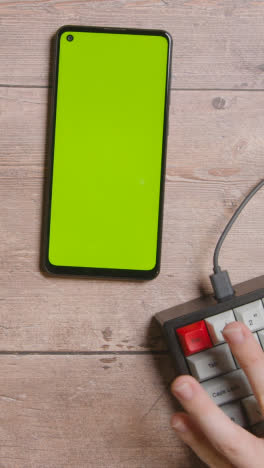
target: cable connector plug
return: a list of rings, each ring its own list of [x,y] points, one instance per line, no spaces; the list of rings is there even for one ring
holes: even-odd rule
[[[227,271],[222,271],[219,266],[218,269],[214,274],[210,275],[210,278],[213,289],[215,294],[215,297],[219,303],[227,300],[234,296],[235,292],[232,286],[229,275]]]

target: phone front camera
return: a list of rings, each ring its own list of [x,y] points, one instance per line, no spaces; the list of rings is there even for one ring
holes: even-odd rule
[[[73,41],[74,38],[73,35],[69,35],[68,34],[67,39],[69,42]]]

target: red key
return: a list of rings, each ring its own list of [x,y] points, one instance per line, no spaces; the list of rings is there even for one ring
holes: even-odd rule
[[[208,348],[211,348],[213,345],[210,338],[204,321],[196,322],[190,325],[186,326],[176,329],[176,332],[178,336],[185,355],[186,356],[193,354]]]

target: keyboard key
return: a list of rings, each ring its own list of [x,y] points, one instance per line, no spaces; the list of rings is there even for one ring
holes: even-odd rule
[[[176,329],[176,332],[178,336],[185,355],[186,356],[203,350],[212,347],[212,343],[210,338],[204,321],[196,322],[187,326]]]
[[[258,334],[259,333],[253,333],[253,335],[259,345],[261,346],[260,340]]]
[[[260,345],[260,341],[258,335],[258,333],[253,333],[253,336],[256,340],[259,345]],[[235,356],[232,357],[234,358],[237,368],[240,368],[240,365],[235,357]]]
[[[252,432],[254,434],[259,437],[263,437],[264,433],[264,421],[261,422],[251,427],[250,429]]]
[[[228,417],[237,424],[243,427],[244,427],[248,426],[247,422],[240,403],[238,402],[232,402],[221,406],[221,408]]]
[[[264,420],[264,418],[261,413],[258,403],[254,395],[248,397],[241,400],[241,402],[245,410],[247,416],[251,425],[253,425],[260,422]]]
[[[205,320],[209,333],[210,336],[214,345],[216,345],[225,341],[222,332],[226,324],[233,322],[236,320],[234,314],[232,310],[231,310],[209,317]]]
[[[259,332],[257,333],[260,344],[264,350],[264,330],[259,330],[261,331],[257,331]]]
[[[219,377],[206,381],[201,384],[207,392],[211,398],[217,405],[221,405],[237,399],[242,398],[248,396],[252,394],[252,390],[244,373],[241,369],[239,369]]]
[[[199,381],[214,377],[216,376],[236,369],[236,366],[230,350],[227,344],[223,344],[190,356],[187,359],[192,375]]]
[[[261,299],[233,309],[237,320],[242,322],[253,332],[260,329],[264,328],[264,310],[263,305]]]

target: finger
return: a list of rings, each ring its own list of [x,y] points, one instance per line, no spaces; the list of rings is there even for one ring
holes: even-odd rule
[[[234,423],[220,408],[216,406],[202,387],[192,376],[180,376],[172,383],[172,392],[178,399],[184,408],[190,415],[193,421],[215,448],[221,454],[232,464],[239,468],[247,468],[250,466],[256,468],[263,468],[264,448],[262,441]]]
[[[242,322],[232,322],[225,327],[223,331],[224,337],[228,343],[232,352],[237,359],[241,367],[244,371],[249,381],[253,391],[259,403],[262,412],[264,415],[264,355],[263,351],[248,328]]]
[[[172,428],[174,429],[180,439],[184,442],[196,453],[198,457],[210,467],[219,468],[232,468],[232,466],[223,456],[219,454],[216,450],[209,442],[201,431],[196,427],[194,423],[188,415],[184,413],[177,413],[172,416],[171,421]]]

